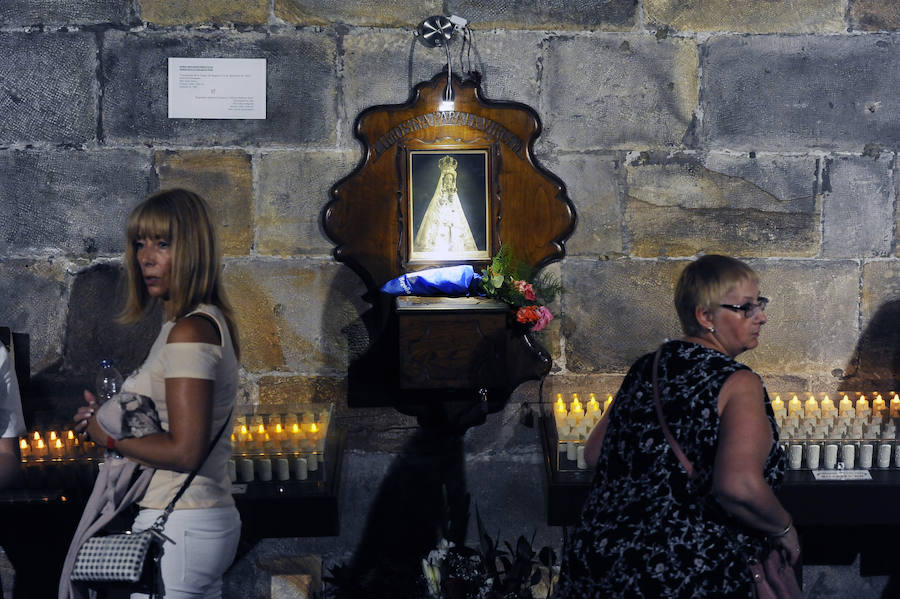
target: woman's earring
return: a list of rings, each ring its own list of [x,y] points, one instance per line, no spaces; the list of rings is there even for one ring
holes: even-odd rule
[[[708,326],[708,330],[710,333],[714,333],[715,331],[714,327],[710,326],[709,328]]]

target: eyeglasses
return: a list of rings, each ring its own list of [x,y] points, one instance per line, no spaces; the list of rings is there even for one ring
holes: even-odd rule
[[[758,299],[758,303],[754,303],[748,302],[741,305],[721,304],[719,306],[735,312],[742,312],[747,319],[751,318],[757,314],[757,311],[765,311],[766,307],[770,300],[767,298],[759,296]]]

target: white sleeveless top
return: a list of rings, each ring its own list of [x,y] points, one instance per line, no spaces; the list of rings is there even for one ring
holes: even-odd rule
[[[224,316],[216,306],[202,304],[189,314],[202,314],[217,322],[222,341],[220,345],[201,343],[165,343],[176,321],[169,321],[164,324],[144,363],[124,381],[123,390],[148,396],[154,401],[164,430],[169,429],[165,387],[165,378],[194,378],[214,381],[212,421],[207,447],[225,423],[225,430],[198,473],[176,505],[175,509],[226,507],[234,504],[227,467],[232,452],[231,435],[234,405],[238,387],[238,363]],[[187,473],[157,469],[143,498],[138,503],[142,508],[164,509],[184,482]]]

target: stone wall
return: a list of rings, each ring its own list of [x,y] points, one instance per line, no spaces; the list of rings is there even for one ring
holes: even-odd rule
[[[340,422],[350,430],[339,538],[264,542],[241,560],[228,582],[235,596],[262,575],[257,563],[273,553],[318,553],[331,564],[353,555],[385,474],[415,429],[414,421],[388,409],[349,409],[343,399],[349,355],[365,340],[361,280],[333,259],[318,220],[330,186],[349,172],[361,157],[352,119],[367,106],[406,101],[411,86],[441,70],[444,53],[412,43],[414,25],[429,15],[454,13],[469,19],[475,33],[475,67],[484,75],[484,97],[528,103],[542,115],[544,130],[535,147],[538,161],[563,179],[580,218],[565,260],[555,266],[568,290],[541,341],[554,353],[554,370],[544,390],[611,392],[632,359],[679,332],[671,301],[672,285],[684,264],[700,253],[722,252],[746,258],[762,275],[762,291],[772,299],[762,346],[745,358],[776,390],[894,389],[898,383],[897,337],[900,260],[896,232],[900,12],[892,0],[801,0],[763,3],[720,0],[613,0],[595,3],[427,0],[423,2],[286,0],[184,2],[179,0],[71,0],[49,3],[9,0],[0,9],[0,322],[31,336],[31,414],[44,419],[70,410],[100,357],[114,357],[126,372],[138,364],[156,325],[127,329],[110,323],[119,276],[123,218],[134,204],[154,189],[177,185],[195,188],[211,201],[219,217],[226,255],[225,274],[244,342],[242,409],[262,411],[298,400],[335,400]],[[465,436],[469,489],[487,520],[509,537],[539,529],[539,538],[558,544],[560,532],[544,526],[537,434],[517,423],[520,403],[538,401],[538,385],[522,386],[506,410]],[[265,57],[268,99],[266,120],[168,120],[166,57]],[[833,571],[812,570],[806,583],[822,597],[844,596]],[[877,583],[850,581],[859,592]]]

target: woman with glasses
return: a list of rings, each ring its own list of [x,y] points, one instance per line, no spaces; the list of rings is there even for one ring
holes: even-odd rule
[[[626,597],[662,598],[675,597],[751,597],[754,591],[747,560],[764,556],[772,545],[781,546],[793,565],[799,557],[799,540],[790,517],[772,491],[783,478],[785,459],[765,389],[759,377],[734,358],[758,345],[768,300],[760,295],[758,275],[744,263],[726,256],[708,255],[696,260],[684,270],[676,287],[675,304],[684,332],[683,339],[665,342],[658,351],[643,356],[632,366],[614,400],[586,442],[585,457],[596,469],[593,485],[582,512],[582,521],[567,543],[557,597],[566,599]],[[654,377],[664,421],[694,470],[691,479],[663,433],[654,397]]]

